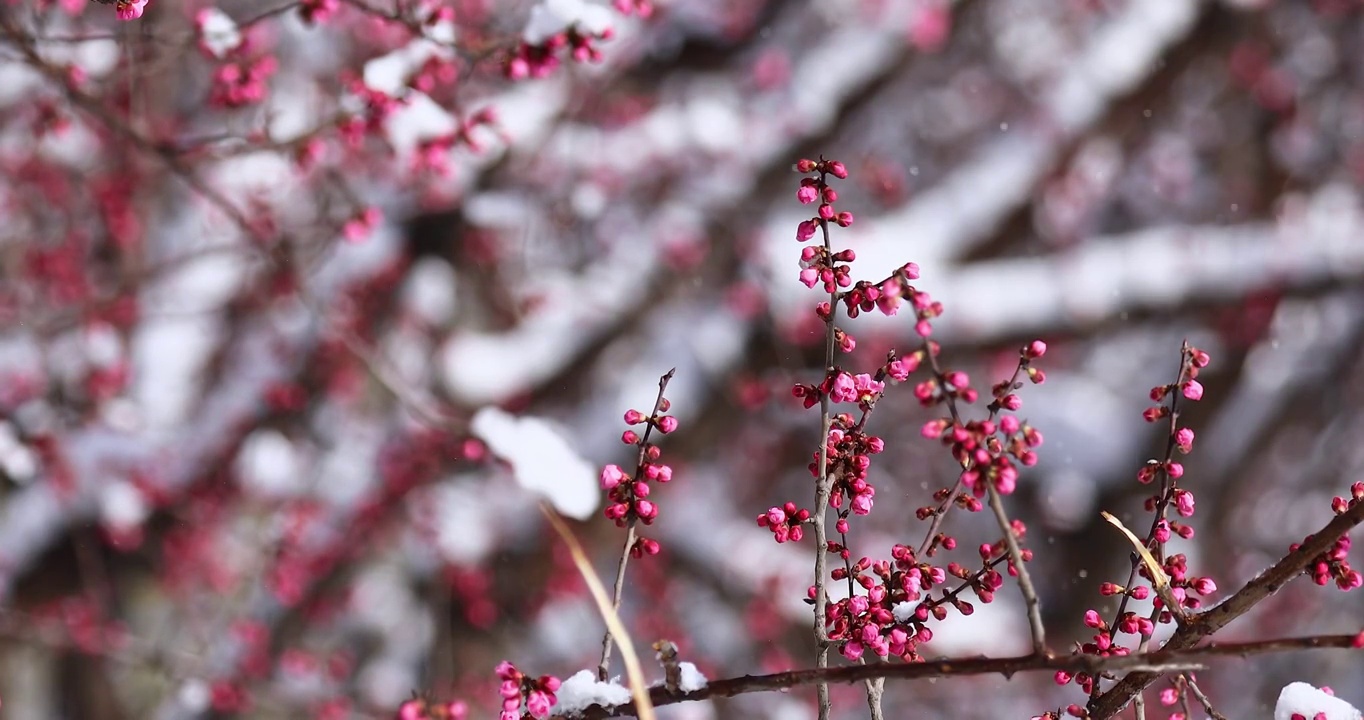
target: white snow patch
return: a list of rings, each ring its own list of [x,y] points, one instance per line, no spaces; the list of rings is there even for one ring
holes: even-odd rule
[[[405,102],[386,118],[384,126],[388,137],[400,159],[406,162],[419,143],[448,135],[456,131],[458,124],[454,117],[424,93],[413,90],[407,93]]]
[[[143,493],[127,481],[117,481],[105,485],[101,491],[99,501],[101,518],[106,525],[119,529],[128,529],[140,526],[151,512]]]
[[[403,288],[402,295],[403,304],[416,316],[429,325],[438,326],[449,322],[455,310],[456,304],[456,276],[448,262],[438,258],[426,257],[415,264]]]
[[[249,491],[264,496],[285,496],[295,494],[302,489],[302,463],[294,443],[277,430],[260,428],[247,437],[237,458],[237,468],[242,485]]]
[[[499,402],[556,375],[563,366],[597,341],[604,332],[647,293],[659,260],[658,251],[654,244],[618,243],[606,257],[577,276],[542,273],[537,286],[544,301],[514,328],[500,333],[466,332],[453,335],[441,351],[441,366],[444,383],[456,399],[471,404]],[[691,218],[685,208],[673,208],[661,216],[676,227],[691,228]]]
[[[681,674],[679,686],[682,691],[687,692],[694,692],[704,688],[707,684],[707,678],[697,669],[695,665],[689,662],[680,662],[679,667]]]
[[[1361,720],[1361,712],[1350,704],[1323,691],[1307,683],[1295,682],[1283,687],[1275,708],[1274,720],[1291,720],[1295,713],[1312,719],[1319,713],[1325,713],[1325,720]]]
[[[33,479],[37,472],[38,466],[36,455],[28,448],[20,443],[12,425],[7,422],[0,421],[0,469],[11,479],[19,483],[26,483]]]
[[[363,81],[366,87],[393,97],[402,97],[410,79],[432,56],[447,59],[453,57],[453,50],[445,45],[453,41],[453,27],[438,27],[428,36],[435,39],[418,38],[385,55],[377,57],[366,62],[362,72]]]
[[[562,32],[574,24],[589,34],[600,34],[611,26],[612,14],[608,8],[579,0],[548,0],[533,8],[523,33],[523,40],[529,44],[537,45]]]
[[[212,698],[211,689],[205,681],[198,679],[192,679],[184,682],[180,687],[177,693],[177,699],[183,707],[195,713],[200,713],[208,709]]]
[[[489,405],[476,412],[471,424],[472,432],[487,444],[492,453],[505,460],[512,466],[513,475],[522,486],[545,496],[559,512],[579,520],[587,520],[597,509],[600,499],[594,466],[582,458],[569,444],[566,436],[544,419],[531,416],[516,417]]]
[[[631,702],[631,694],[629,689],[617,683],[599,682],[592,670],[582,670],[563,681],[559,690],[556,694],[557,702],[553,709],[554,714],[569,715],[579,713],[595,704],[607,708],[625,704]]]
[[[215,57],[221,59],[228,53],[241,45],[243,38],[237,25],[228,15],[215,7],[208,7],[201,11],[197,19],[203,47]]]
[[[56,66],[78,66],[92,78],[101,78],[114,70],[120,58],[121,52],[118,42],[111,38],[97,38],[71,43],[53,43],[39,45],[38,53],[49,63]]]
[[[106,368],[114,365],[121,361],[124,355],[123,343],[117,331],[113,326],[106,323],[95,323],[86,327],[84,337],[85,349],[87,358],[91,364],[97,367]]]
[[[454,565],[476,564],[486,557],[493,548],[496,537],[495,528],[490,526],[490,515],[478,492],[466,482],[445,483],[437,489],[436,544],[441,556],[447,561]]]
[[[132,345],[134,383],[131,394],[135,398],[149,429],[170,430],[178,428],[188,415],[197,393],[199,371],[210,355],[218,334],[217,324],[186,317],[182,318],[161,318],[141,323],[134,332]]]

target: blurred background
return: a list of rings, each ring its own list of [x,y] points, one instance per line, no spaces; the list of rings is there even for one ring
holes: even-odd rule
[[[668,395],[681,428],[661,443],[675,479],[656,488],[660,555],[630,564],[622,615],[641,645],[667,637],[710,678],[811,666],[812,542],[777,545],[753,518],[786,499],[808,507],[819,417],[790,396],[791,385],[820,378],[822,328],[811,311],[821,294],[799,283],[795,159],[822,155],[847,164],[838,205],[858,218],[833,244],[855,249],[854,278],[876,281],[910,260],[947,311],[935,325],[945,361],[985,388],[1010,374],[1021,343],[1045,339],[1047,383],[1023,389],[1023,416],[1047,438],[1007,506],[1026,522],[1046,624],[1055,647],[1090,639],[1083,611],[1113,612],[1097,585],[1127,577],[1128,548],[1098,512],[1144,526],[1139,467],[1164,449],[1163,429],[1141,420],[1150,387],[1174,381],[1183,339],[1211,353],[1204,398],[1184,415],[1198,435],[1182,484],[1197,494],[1196,538],[1174,544],[1225,596],[1319,527],[1364,465],[1364,214],[1364,5],[1356,0],[825,0],[673,0],[628,17],[604,4],[389,0],[221,1],[153,0],[140,20],[117,23],[113,5],[41,0],[0,6],[0,709],[5,718],[388,717],[415,691],[467,702],[471,719],[496,713],[496,663],[564,677],[597,664],[603,627],[581,580],[526,489],[468,431],[473,412],[490,405],[551,420],[591,466],[634,461],[620,439],[625,409],[650,409],[661,373],[677,367]],[[927,528],[913,514],[956,476],[946,451],[918,435],[929,413],[904,386],[890,390],[869,426],[888,446],[871,469],[878,502],[851,539],[855,557],[887,558],[894,542],[917,545]],[[1326,651],[1219,661],[1199,678],[1216,707],[1230,718],[1266,717],[1285,683],[1308,680],[1361,705],[1364,662]],[[888,684],[887,717],[1027,718],[1084,696],[1044,675]],[[1300,580],[1224,631],[1223,640],[1359,630],[1359,599]],[[504,73],[535,13],[571,13],[584,29],[608,14],[613,36],[593,42],[601,62],[565,61],[545,78],[511,82]],[[942,622],[925,656],[1009,655],[1029,649],[1021,598],[1011,583],[973,617]],[[814,718],[812,689],[667,708],[668,719]],[[874,314],[844,324],[860,344],[844,368],[872,372],[891,349],[917,346],[912,319]],[[612,576],[624,533],[598,514],[574,526],[603,576]],[[986,514],[950,517],[965,565],[999,532]],[[837,717],[866,717],[861,686],[834,687]]]

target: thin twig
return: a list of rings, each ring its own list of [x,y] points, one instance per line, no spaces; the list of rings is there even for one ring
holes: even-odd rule
[[[1168,507],[1168,500],[1174,488],[1166,468],[1173,457],[1180,416],[1179,394],[1177,390],[1172,393],[1166,446],[1163,460],[1157,471],[1160,475],[1162,486],[1158,505],[1155,510],[1150,528],[1144,542],[1144,547],[1151,549],[1157,531]],[[1181,346],[1179,367],[1174,385],[1175,389],[1182,383],[1189,366],[1188,345],[1186,340]],[[1130,590],[1137,577],[1137,573],[1143,562],[1140,551],[1133,551],[1129,576],[1123,587]],[[1116,628],[1124,614],[1131,597],[1130,593],[1124,591],[1109,627]],[[1091,705],[1101,693],[1101,683],[1096,679],[1091,690],[1090,701]],[[1157,542],[1156,552],[1157,564],[1163,559],[1163,554]],[[1168,607],[1173,615],[1179,607],[1177,603]],[[1183,623],[1183,614],[1177,614],[1178,621]],[[1159,584],[1153,575],[1153,587]],[[1154,612],[1150,619],[1156,618]]]
[[[654,425],[654,421],[663,410],[664,396],[667,385],[676,372],[676,368],[672,368],[659,379],[658,393],[643,434],[638,443],[638,451],[636,467],[632,482],[640,478],[647,460],[647,449]],[[621,604],[625,575],[631,549],[636,541],[636,520],[632,511],[627,527],[627,533],[618,564],[614,585],[612,609],[618,612]],[[611,652],[613,640],[609,627],[603,636],[601,658],[598,669],[598,679],[604,682],[608,679]]]
[[[988,478],[981,478],[986,486],[992,512],[1003,535],[1010,560],[1017,573],[1018,584],[1025,603],[1034,654],[1045,655],[1049,653],[1046,643],[1044,626],[1041,618],[1039,598],[1023,559],[1011,521],[1004,508],[998,490]],[[929,344],[925,337],[924,348],[931,369],[941,388],[948,383]],[[961,418],[953,395],[945,393],[944,397],[955,425],[962,425]],[[1009,384],[1010,392],[1023,364],[1022,359]],[[997,409],[990,414],[992,420]],[[969,463],[963,470],[969,469]]]
[[[1195,698],[1202,706],[1206,713],[1214,720],[1227,720],[1226,716],[1215,710],[1206,694],[1204,694],[1191,674],[1187,673],[1183,675],[1188,688]]]
[[[543,501],[539,507],[556,532],[568,547],[573,560],[610,632],[617,636],[633,700],[631,705],[640,720],[654,720],[655,715],[649,692],[644,683],[642,670],[633,647],[632,641],[606,595],[605,589],[596,573],[591,566],[582,547],[564,521]]]
[[[828,667],[829,638],[826,625],[827,603],[825,588],[828,549],[826,519],[832,485],[828,470],[828,439],[831,428],[830,401],[827,393],[820,392],[821,425],[816,473],[816,493],[812,519],[815,533],[814,630],[817,647],[816,666],[821,669]],[[829,296],[829,312],[825,318],[824,361],[824,379],[833,371],[836,328],[834,320],[838,297],[836,289]],[[820,681],[816,686],[819,720],[829,720],[832,704],[827,684]],[[832,254],[828,221],[821,217],[819,221],[826,258]],[[821,170],[819,184],[825,185],[827,174]]]

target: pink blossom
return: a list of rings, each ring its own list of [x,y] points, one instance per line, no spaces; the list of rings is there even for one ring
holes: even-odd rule
[[[1184,517],[1191,517],[1195,511],[1195,502],[1193,493],[1179,488],[1175,493],[1175,501],[1178,513]]]
[[[1184,397],[1192,401],[1196,401],[1200,400],[1203,394],[1203,386],[1196,380],[1188,380],[1182,385],[1181,390]]]
[[[119,20],[128,21],[140,18],[144,14],[145,8],[149,0],[118,0],[116,7],[116,13]]]
[[[852,498],[851,506],[854,513],[858,515],[864,516],[869,514],[873,505],[873,499],[871,495],[867,494],[861,494]]]
[[[535,718],[547,718],[554,703],[550,694],[539,690],[533,690],[528,694],[526,702],[528,712]]]
[[[600,475],[601,485],[603,489],[610,490],[614,488],[629,477],[625,473],[618,465],[611,464],[604,467]]]

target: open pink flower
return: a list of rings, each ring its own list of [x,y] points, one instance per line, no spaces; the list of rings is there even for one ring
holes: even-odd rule
[[[118,0],[116,7],[117,17],[121,20],[128,21],[140,18],[144,12],[149,0]]]

